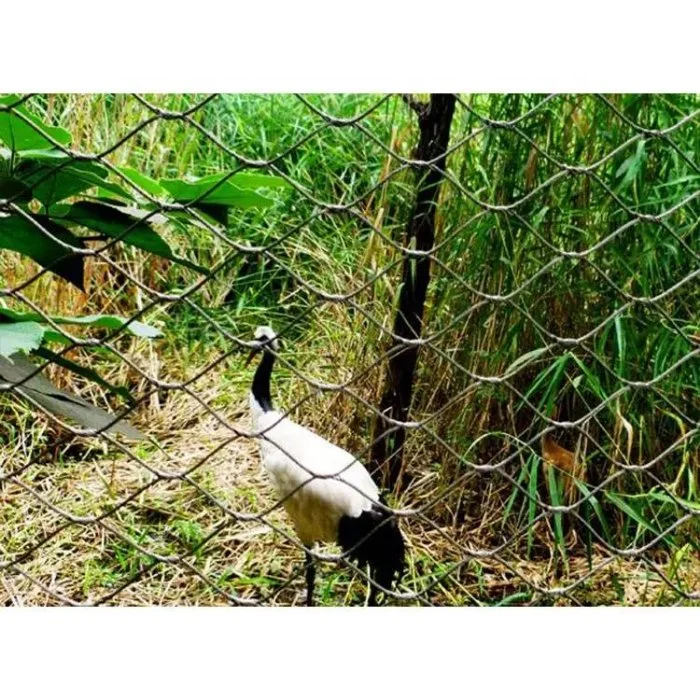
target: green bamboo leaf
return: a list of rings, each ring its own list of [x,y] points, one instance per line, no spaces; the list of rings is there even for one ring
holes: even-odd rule
[[[599,501],[597,497],[591,493],[591,492],[583,482],[578,480],[574,480],[576,485],[586,498],[586,502],[592,507],[600,523],[603,530],[604,536],[607,542],[612,542],[611,533]]]
[[[521,492],[516,486],[512,490],[503,512],[502,522],[503,526],[506,523],[517,497]],[[516,482],[517,486],[522,486],[523,483],[528,473],[527,467],[521,468]]]
[[[617,315],[614,320],[618,352],[617,357],[617,366],[616,370],[619,375],[623,376],[624,371],[626,364],[626,338],[621,316]]]
[[[547,347],[541,347],[527,352],[519,357],[509,365],[505,372],[507,376],[534,360],[546,353],[550,349]]]
[[[646,157],[645,150],[646,143],[644,139],[638,140],[635,154],[627,158],[618,169],[616,173],[618,177],[624,175],[619,187],[621,190],[626,188],[633,183],[641,171]]]
[[[554,530],[555,538],[563,559],[566,563],[567,557],[563,526],[563,520],[562,513],[558,511],[554,513]],[[551,505],[557,507],[563,505],[557,477],[554,468],[545,469],[547,475],[549,490],[552,502]]]
[[[612,503],[632,519],[634,522],[658,536],[660,533],[652,523],[634,508],[623,499],[622,495],[606,491],[604,496]]]

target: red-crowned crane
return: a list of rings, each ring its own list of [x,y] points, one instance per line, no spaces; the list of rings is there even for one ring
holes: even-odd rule
[[[395,518],[383,507],[384,503],[372,478],[364,466],[346,451],[273,409],[270,393],[270,378],[279,344],[276,334],[269,326],[260,326],[255,333],[255,343],[247,363],[260,351],[262,356],[253,379],[249,400],[254,431],[258,433],[263,467],[269,475],[306,551],[307,606],[313,605],[313,591],[316,571],[312,551],[317,542],[337,542],[347,555],[363,567],[369,565],[371,578],[369,604],[376,605],[378,590],[375,583],[388,590],[396,577],[400,577],[404,569],[405,557],[404,541]]]

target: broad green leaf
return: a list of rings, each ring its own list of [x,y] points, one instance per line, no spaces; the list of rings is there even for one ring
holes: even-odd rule
[[[10,358],[0,357],[0,379],[18,385],[13,391],[22,396],[30,398],[51,413],[65,417],[86,428],[120,433],[132,439],[148,439],[143,433],[124,420],[119,420],[108,428],[107,426],[114,421],[116,417],[92,405],[80,397],[55,386],[30,362],[22,354],[15,354]]]
[[[255,190],[237,186],[233,176],[227,180],[225,175],[214,175],[189,181],[173,179],[164,179],[159,182],[168,192],[175,201],[195,206],[216,204],[234,207],[241,209],[254,208],[265,208],[274,204],[273,200],[260,194]]]
[[[136,217],[128,215],[113,206],[97,202],[82,201],[72,205],[65,216],[67,220],[111,237],[118,238],[125,243],[166,258],[173,258],[173,253],[169,246],[150,226],[148,216],[149,212],[143,211],[141,217]]]
[[[57,323],[84,325],[90,325],[96,327],[101,327],[113,330],[119,330],[123,329],[128,331],[134,335],[144,338],[153,338],[160,337],[162,334],[160,330],[154,327],[135,320],[130,320],[120,316],[110,315],[94,315],[75,318],[65,317],[55,317]]]
[[[100,186],[95,189],[94,196],[92,193],[88,195],[104,203],[111,204],[115,206],[124,206],[135,200],[131,197],[127,196],[126,192],[122,189],[122,193],[113,192]],[[112,187],[114,183],[107,183]]]
[[[83,256],[72,252],[48,236],[36,225],[19,214],[4,217],[0,216],[0,249],[12,250],[31,258],[45,268],[62,277],[80,289],[84,290],[84,263]],[[32,221],[43,227],[60,241],[76,248],[84,248],[83,241],[67,229],[44,215],[32,214]]]
[[[117,207],[98,202],[83,201],[72,205],[64,216],[66,220],[114,238],[118,238],[124,243],[180,264],[200,272],[206,272],[206,269],[174,254],[167,242],[147,223],[152,220],[165,221],[161,215],[131,207]]]
[[[15,95],[0,96],[0,140],[11,149],[15,151],[30,149],[54,148],[54,144],[48,138],[67,147],[71,141],[71,136],[69,132],[59,127],[52,127],[27,110],[25,103],[18,104],[19,98]]]
[[[21,160],[34,160],[49,163],[61,160],[71,159],[71,156],[59,149],[55,148],[42,148],[38,149],[23,149],[17,152],[17,157]]]
[[[155,197],[161,197],[166,195],[167,191],[155,180],[145,175],[130,167],[118,167],[117,170],[142,190]]]
[[[66,157],[63,164],[60,159],[56,158],[57,163],[45,164],[34,158],[21,161],[15,171],[15,176],[32,189],[33,196],[48,207],[57,202],[85,191],[94,187],[98,187],[119,197],[127,200],[131,199],[126,191],[122,188],[106,179],[107,170],[98,164],[90,161],[79,161]]]
[[[101,165],[95,160],[84,160],[58,149],[32,149],[19,151],[16,155],[18,162],[25,164],[40,164],[50,166],[53,168],[59,167],[80,166],[84,169],[89,171],[102,178],[106,178],[109,173],[108,169]]]
[[[66,334],[55,330],[47,325],[44,328],[44,333],[43,344],[41,350],[45,348],[47,343],[56,343],[58,344],[74,346],[75,341]],[[106,356],[110,356],[110,359],[114,360],[114,351],[103,345],[90,346],[90,352],[96,354]],[[33,351],[37,354],[38,354],[38,351]]]
[[[33,322],[22,322],[16,323],[13,322],[9,323],[0,323],[0,355],[8,357],[19,351],[28,352],[39,347],[42,341],[44,333],[44,329],[40,324]]]
[[[124,328],[138,337],[151,338],[159,337],[163,334],[155,327],[136,321],[129,321],[121,316],[111,315],[93,315],[77,317],[57,316],[50,316],[44,317],[35,313],[23,313],[2,307],[0,315],[15,321],[32,321],[43,322],[47,318],[57,325],[68,325],[89,326],[116,330]]]

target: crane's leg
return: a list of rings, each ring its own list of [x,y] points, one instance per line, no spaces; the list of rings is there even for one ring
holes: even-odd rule
[[[376,574],[375,570],[371,567],[369,567],[369,577],[368,581],[370,589],[370,592],[368,602],[368,607],[378,606],[377,597],[379,591],[378,590],[373,581],[376,580]]]
[[[307,598],[306,603],[307,606],[313,606],[313,597],[315,578],[316,570],[313,555],[307,551],[305,552],[306,572]]]

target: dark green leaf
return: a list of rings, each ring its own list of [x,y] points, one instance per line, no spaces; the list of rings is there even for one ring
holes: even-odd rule
[[[529,464],[528,499],[528,520],[527,549],[529,555],[532,548],[534,536],[534,522],[536,517],[537,507],[537,495],[538,473],[539,460],[535,455],[531,455],[528,460]]]
[[[30,201],[32,197],[31,188],[21,181],[11,176],[4,175],[0,174],[0,199],[4,199],[11,200],[17,203]]]
[[[85,191],[92,188],[97,187],[127,200],[131,199],[126,191],[117,185],[106,180],[107,173],[106,169],[96,163],[88,161],[77,161],[64,156],[64,163],[60,163],[61,158],[55,157],[56,163],[45,164],[38,159],[34,157],[20,162],[15,171],[15,176],[21,180],[32,189],[33,196],[48,207],[57,202]]]
[[[0,249],[12,250],[31,258],[45,268],[64,278],[80,289],[84,290],[84,263],[83,256],[72,252],[45,234],[34,222],[48,231],[60,241],[76,248],[85,248],[82,240],[65,228],[44,215],[33,214],[30,221],[21,215],[0,216]]]
[[[550,504],[556,507],[563,505],[558,481],[554,468],[545,468],[549,491],[552,503]],[[554,513],[554,521],[555,525],[554,529],[555,539],[559,548],[562,557],[565,563],[567,560],[566,547],[563,529],[563,523],[562,514],[559,510]]]
[[[494,604],[493,607],[508,607],[512,605],[517,602],[523,601],[527,601],[532,600],[533,594],[530,590],[526,592],[520,592],[514,593],[505,597],[501,600]]]
[[[116,417],[92,405],[80,397],[55,387],[41,372],[36,373],[38,368],[20,354],[14,354],[10,359],[0,356],[0,379],[15,384],[21,382],[13,391],[20,395],[31,399],[50,412],[70,419],[86,428],[110,432],[118,432],[131,439],[148,439],[143,433],[124,420],[120,420],[110,427],[107,427]]]
[[[68,221],[81,225],[110,237],[118,238],[123,242],[145,251],[179,263],[200,272],[205,272],[206,269],[174,254],[167,243],[147,222],[153,220],[165,221],[163,216],[131,207],[123,207],[119,208],[99,202],[91,202],[83,201],[72,205],[64,217]]]
[[[579,480],[575,480],[576,485],[586,498],[586,503],[592,507],[601,525],[607,542],[612,542],[612,536],[608,524],[597,497],[590,492],[585,483]]]
[[[128,215],[113,206],[97,202],[82,201],[72,205],[66,215],[65,219],[113,238],[118,238],[123,242],[159,256],[172,259],[173,254],[168,244],[147,224],[149,212],[143,211],[141,217],[136,217]]]

